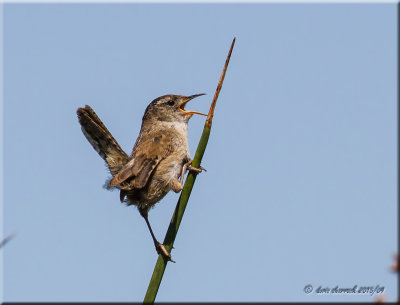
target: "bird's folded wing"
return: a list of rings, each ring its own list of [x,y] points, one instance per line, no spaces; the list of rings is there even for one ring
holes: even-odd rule
[[[144,139],[138,143],[135,149],[135,154],[132,159],[126,164],[110,182],[111,187],[120,184],[130,178],[132,178],[131,182],[136,189],[144,188],[151,174],[161,160],[168,156],[172,151],[172,135],[167,131],[163,133],[158,132],[157,134],[149,135]]]

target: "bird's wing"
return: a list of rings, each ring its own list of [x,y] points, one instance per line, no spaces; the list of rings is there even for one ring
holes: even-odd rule
[[[133,158],[126,164],[110,182],[111,187],[120,184],[130,178],[133,178],[131,184],[137,189],[143,188],[146,184],[151,174],[158,164],[162,160],[170,154],[171,154],[173,150],[171,134],[167,131],[163,132],[157,132],[157,134],[151,134],[137,144]]]
[[[86,104],[85,108],[78,108],[77,113],[81,128],[85,136],[92,145],[93,147],[106,162],[113,177],[121,168],[125,164],[129,161],[129,157],[123,150],[91,107]]]

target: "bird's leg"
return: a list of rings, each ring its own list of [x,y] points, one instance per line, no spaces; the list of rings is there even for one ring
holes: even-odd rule
[[[175,263],[170,254],[165,248],[163,244],[159,243],[155,237],[148,219],[148,210],[145,208],[141,209],[140,207],[139,210],[139,211],[141,215],[145,220],[155,245],[156,250],[158,254],[162,253],[168,260]]]
[[[180,182],[182,185],[183,181],[183,178],[187,170],[192,171],[198,173],[202,172],[203,170],[206,171],[207,171],[206,169],[201,166],[199,167],[201,168],[196,168],[191,166],[191,164],[193,160],[190,160],[183,165],[181,174],[180,178]]]
[[[188,167],[191,162],[191,160],[189,164],[189,162],[187,162],[183,165],[180,177],[180,184],[183,185],[183,179]]]

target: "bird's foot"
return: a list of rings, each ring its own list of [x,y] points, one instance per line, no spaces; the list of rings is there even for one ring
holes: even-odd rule
[[[201,173],[203,171],[207,172],[207,170],[201,166],[199,167],[201,168],[197,168],[193,167],[190,163],[187,167],[187,170],[192,171],[197,173]]]
[[[169,252],[166,250],[164,245],[158,242],[154,244],[156,245],[155,246],[158,254],[160,254],[160,253],[165,256],[168,260],[169,261],[173,262],[174,264],[175,262],[172,258]]]
[[[184,164],[182,168],[182,171],[180,175],[180,180],[178,181],[183,188],[183,179],[185,174],[187,170],[197,173],[201,173],[203,170],[206,171],[207,171],[206,169],[201,166],[199,167],[201,168],[196,168],[191,165],[191,164],[193,160],[190,160]],[[171,188],[176,192],[179,192],[182,189],[180,189],[177,191],[175,191],[174,187]]]

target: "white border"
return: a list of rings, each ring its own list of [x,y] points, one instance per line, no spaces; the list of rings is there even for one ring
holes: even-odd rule
[[[4,22],[3,13],[3,4],[0,0],[0,174],[0,236],[0,241],[2,241],[4,237],[4,220],[3,216],[4,206],[4,186],[3,188],[4,178],[3,162],[4,154],[3,146],[4,140],[4,134],[3,115],[4,111],[3,100],[4,95],[3,94],[4,87],[3,82],[3,72],[4,68],[3,63],[4,50],[3,37]],[[4,299],[4,294],[3,296],[4,289],[3,272],[4,274],[3,263],[3,249],[0,249],[0,302],[3,303]]]
[[[248,0],[250,1],[242,0],[178,0],[136,0],[119,0],[115,1],[107,0],[87,0],[83,1],[77,0],[44,0],[40,1],[34,0],[0,0],[0,4],[3,3],[83,3],[81,4],[90,3],[107,3],[111,4],[124,3],[194,3],[198,4],[205,3],[240,3],[244,4],[261,3],[303,3],[303,4],[310,3],[328,4],[337,3],[345,3],[352,4],[356,3],[360,4],[365,3],[373,3],[377,4],[386,3],[399,3],[399,0],[324,0],[310,0],[306,1],[302,0]]]
[[[0,0],[0,174],[0,241],[3,240],[4,225],[3,212],[4,208],[3,161],[4,156],[3,145],[3,96],[3,55],[4,48],[3,39],[4,20],[3,15],[3,4],[12,3],[77,3],[87,4],[88,3],[107,3],[111,4],[124,3],[158,3],[162,4],[175,3],[191,3],[195,4],[210,3],[218,3],[222,4],[237,3],[247,4],[262,3],[279,3],[296,4],[294,3],[303,4],[311,3],[326,4],[344,3],[351,4],[364,4],[371,3],[375,4],[390,3],[394,4],[399,3],[399,0],[320,0],[310,0],[306,1],[302,0],[232,0],[171,0],[119,0],[115,1],[107,0],[87,0],[83,1],[75,0],[63,0],[59,1],[55,0],[44,0],[40,1],[34,0]],[[3,262],[3,252],[0,248],[0,303],[3,303],[4,299]]]

